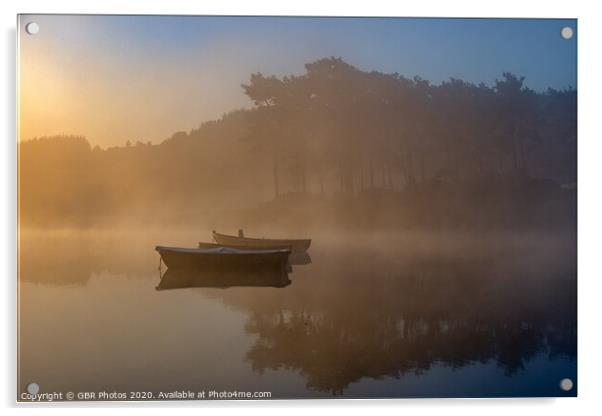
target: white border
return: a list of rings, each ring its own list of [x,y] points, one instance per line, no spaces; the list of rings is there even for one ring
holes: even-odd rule
[[[2,199],[0,220],[2,235],[0,253],[5,272],[2,276],[2,326],[0,348],[2,352],[0,387],[0,405],[15,411],[15,287],[16,178],[15,113],[15,30],[16,13],[194,14],[281,15],[414,16],[451,17],[525,17],[578,18],[579,61],[578,76],[579,111],[579,368],[579,399],[470,399],[428,400],[372,400],[237,402],[179,402],[135,404],[129,403],[98,404],[46,405],[43,412],[51,414],[80,414],[85,406],[85,413],[97,414],[111,407],[111,412],[127,414],[161,414],[171,407],[197,414],[208,409],[230,413],[243,411],[263,416],[267,413],[285,412],[295,414],[324,410],[333,411],[341,410],[351,414],[363,414],[370,408],[379,413],[407,411],[419,411],[427,414],[466,415],[472,414],[505,415],[512,412],[544,412],[550,415],[560,415],[589,413],[598,408],[597,403],[600,369],[601,336],[599,328],[601,283],[599,241],[601,231],[602,199],[598,195],[601,188],[602,136],[599,125],[602,93],[600,87],[601,68],[600,47],[602,21],[594,1],[555,1],[529,2],[522,0],[507,0],[496,2],[461,0],[447,1],[424,0],[398,3],[376,0],[365,2],[310,0],[288,2],[253,0],[249,1],[135,0],[70,1],[64,0],[5,0],[0,3],[1,11],[3,62],[2,69],[2,122],[5,132],[2,143]],[[20,406],[26,414],[41,406]]]

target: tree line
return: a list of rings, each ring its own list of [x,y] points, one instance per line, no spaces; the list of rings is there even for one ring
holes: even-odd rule
[[[178,216],[189,221],[195,215],[207,218],[209,212],[252,207],[270,201],[285,201],[295,194],[295,204],[320,195],[351,198],[386,193],[398,195],[391,207],[413,206],[417,212],[436,205],[434,197],[419,203],[416,192],[428,193],[445,186],[447,194],[462,195],[463,205],[476,207],[481,202],[464,196],[476,194],[479,189],[495,190],[501,199],[517,199],[517,194],[504,194],[504,189],[522,187],[540,181],[557,190],[576,183],[576,89],[537,91],[527,88],[524,78],[507,72],[491,86],[454,79],[435,85],[421,78],[361,70],[334,56],[306,64],[304,74],[279,77],[254,73],[241,88],[253,103],[252,108],[233,111],[188,132],[178,132],[156,146],[141,141],[121,147],[92,148],[84,137],[58,136],[21,141],[19,147],[20,212],[22,221],[39,224],[92,223],[116,216],[150,216],[152,221]],[[450,200],[438,191],[439,199]]]
[[[332,173],[337,177],[341,193],[379,187],[387,188],[412,186],[434,177],[449,177],[455,179],[493,174],[511,174],[520,178],[531,176],[547,177],[566,182],[575,181],[576,171],[576,89],[550,90],[539,94],[525,86],[525,79],[505,71],[492,88],[484,84],[479,85],[453,78],[439,85],[434,85],[419,77],[410,79],[398,74],[362,71],[338,58],[326,58],[307,64],[305,75],[279,78],[258,73],[252,75],[249,83],[243,85],[244,91],[254,101],[255,109],[251,112],[253,135],[272,155],[272,166],[275,196],[282,192],[281,173],[284,164],[291,171],[293,188],[301,192],[307,192],[308,172],[314,172],[323,192],[325,174]]]

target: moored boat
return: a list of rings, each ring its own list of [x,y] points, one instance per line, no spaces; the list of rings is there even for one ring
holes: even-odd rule
[[[287,269],[289,255],[292,251],[288,248],[275,250],[261,249],[252,250],[250,249],[240,249],[222,246],[217,246],[213,248],[188,248],[157,246],[156,249],[159,253],[162,260],[168,268],[172,268],[196,270],[202,270],[209,269],[214,270],[243,271],[278,271]]]
[[[218,233],[214,230],[213,233],[213,238],[215,242],[219,244],[238,247],[259,248],[279,246],[286,246],[290,247],[293,253],[298,253],[307,251],[311,244],[311,239],[279,239],[257,238],[252,238],[244,236],[242,230],[239,230],[239,235],[237,236]]]

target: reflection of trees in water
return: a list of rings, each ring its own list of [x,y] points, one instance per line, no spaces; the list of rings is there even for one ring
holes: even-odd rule
[[[494,362],[508,375],[517,374],[536,355],[544,353],[551,357],[576,357],[576,311],[575,252],[565,249],[509,250],[494,254],[475,253],[468,249],[458,250],[462,255],[442,255],[434,250],[427,256],[396,248],[403,254],[385,252],[382,247],[363,242],[356,248],[346,245],[337,250],[321,250],[318,246],[312,254],[312,265],[293,267],[291,286],[284,289],[260,288],[207,291],[203,294],[221,298],[227,304],[241,308],[248,316],[246,331],[258,338],[246,355],[255,372],[262,372],[268,369],[287,369],[300,372],[311,389],[340,394],[352,383],[363,378],[401,377],[405,374],[421,374],[436,364],[456,369],[477,362]],[[126,274],[155,273],[157,257],[147,242],[126,246],[139,247],[141,252],[120,252],[123,247],[110,242],[83,243],[79,240],[34,240],[22,242],[20,276],[26,281],[56,285],[84,285],[93,271],[110,270]]]
[[[344,272],[332,262],[322,276],[293,276],[294,292],[258,293],[251,298],[224,297],[226,302],[242,304],[251,311],[246,331],[259,337],[247,354],[254,370],[261,373],[267,369],[299,370],[306,379],[308,388],[340,394],[349,384],[362,378],[399,377],[407,373],[420,374],[435,365],[458,368],[474,363],[495,362],[509,376],[521,371],[529,360],[543,352],[554,358],[560,355],[572,357],[576,356],[576,285],[568,269],[539,269],[532,264],[507,268],[512,274],[500,275],[494,271],[504,271],[491,260],[457,259],[412,261],[406,263],[380,259],[368,260],[350,256]]]

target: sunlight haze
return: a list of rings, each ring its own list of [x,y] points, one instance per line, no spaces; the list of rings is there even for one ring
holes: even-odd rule
[[[533,89],[576,87],[575,65],[571,65],[576,55],[576,42],[565,42],[558,33],[565,20],[518,20],[317,18],[130,16],[96,16],[22,15],[20,27],[20,140],[60,134],[84,135],[94,147],[123,146],[127,141],[160,142],[178,131],[188,131],[198,127],[202,122],[219,118],[228,111],[252,106],[240,86],[255,72],[279,76],[304,73],[304,63],[328,56],[339,56],[359,68],[390,73],[396,72],[409,77],[418,75],[436,84],[453,77],[477,83],[493,84],[503,71],[510,71],[526,77],[526,84]],[[33,36],[25,34],[25,24],[34,20],[40,25],[40,32]]]

